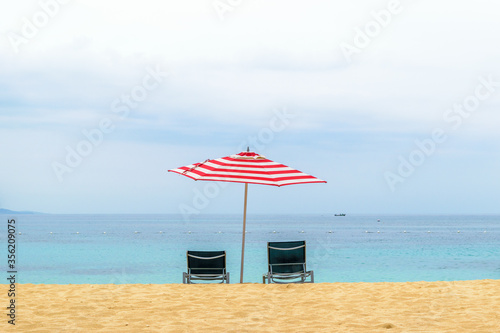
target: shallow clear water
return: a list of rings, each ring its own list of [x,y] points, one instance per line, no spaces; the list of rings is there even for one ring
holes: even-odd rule
[[[249,282],[260,282],[267,269],[266,241],[307,240],[307,268],[314,270],[316,282],[438,281],[439,280],[500,279],[500,216],[380,216],[358,215],[339,217],[327,215],[251,215],[247,219],[244,281]],[[239,282],[241,251],[242,217],[237,215],[199,215],[186,222],[180,215],[17,215],[16,222],[17,279],[19,283],[55,283],[59,284],[108,283],[180,283],[186,267],[186,250],[227,250],[227,265],[233,283]],[[7,239],[5,231],[1,235],[0,242],[4,244],[6,258]],[[1,215],[6,230],[8,215]],[[1,263],[3,271],[7,271],[5,258]]]

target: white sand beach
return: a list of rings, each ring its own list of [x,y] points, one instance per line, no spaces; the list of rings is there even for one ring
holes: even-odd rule
[[[118,285],[47,285],[19,284],[16,288],[16,323],[15,328],[7,323],[8,318],[4,317],[0,325],[1,331],[38,332],[66,332],[70,331],[103,332],[315,332],[496,332],[500,326],[500,280],[478,280],[474,281],[440,282],[375,283],[326,283],[290,285],[236,284],[222,285],[140,284]],[[7,285],[3,285],[2,303],[8,305]]]

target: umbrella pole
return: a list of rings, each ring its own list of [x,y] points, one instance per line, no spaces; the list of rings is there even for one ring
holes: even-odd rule
[[[242,242],[241,266],[240,277],[240,283],[243,283],[243,278],[244,258],[245,239],[246,229],[246,221],[247,203],[248,183],[245,183],[244,205],[243,221]]]

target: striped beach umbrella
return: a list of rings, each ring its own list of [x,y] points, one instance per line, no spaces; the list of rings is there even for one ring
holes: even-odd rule
[[[245,184],[243,222],[241,266],[240,283],[243,283],[243,272],[245,240],[248,184],[256,184],[276,186],[281,186],[310,183],[327,183],[325,181],[271,160],[254,152],[247,151],[238,154],[216,159],[207,159],[206,161],[174,169],[168,170],[185,176],[195,180],[212,181],[237,182]]]

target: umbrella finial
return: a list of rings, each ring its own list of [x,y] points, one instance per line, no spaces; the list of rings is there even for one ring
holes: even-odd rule
[[[247,152],[251,151],[249,150],[249,146],[247,146]]]

